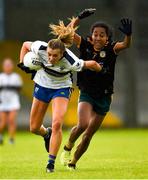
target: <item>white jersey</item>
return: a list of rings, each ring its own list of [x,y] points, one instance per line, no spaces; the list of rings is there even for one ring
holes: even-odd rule
[[[7,74],[5,73],[0,73],[0,111],[9,111],[16,110],[20,109],[20,105],[19,96],[17,89],[21,87],[22,85],[22,80],[18,74],[16,73]]]
[[[39,56],[40,60],[47,68],[47,69],[42,68],[39,70],[37,72],[34,78],[35,83],[39,84],[40,86],[53,89],[57,89],[61,88],[72,87],[72,76],[71,72],[74,71],[81,71],[84,65],[84,61],[75,56],[70,50],[66,48],[66,51],[65,51],[62,59],[56,64],[55,65],[49,64],[48,60],[47,49],[47,43],[42,41],[36,41],[32,43],[31,47],[31,51],[32,51]]]

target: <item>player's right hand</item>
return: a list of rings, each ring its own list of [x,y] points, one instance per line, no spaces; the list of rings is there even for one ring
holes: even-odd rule
[[[94,8],[87,8],[89,9],[85,9],[78,14],[78,18],[81,19],[83,19],[95,13],[96,9]]]

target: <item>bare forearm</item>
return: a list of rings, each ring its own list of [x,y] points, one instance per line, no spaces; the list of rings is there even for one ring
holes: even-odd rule
[[[132,39],[131,36],[125,36],[124,40],[121,42],[117,42],[113,49],[114,49],[115,52],[118,53],[123,50],[130,47]]]
[[[69,27],[70,26],[74,28],[78,26],[80,21],[78,17],[74,17],[70,20],[72,21],[67,25]]]
[[[78,17],[76,17],[74,21],[73,23],[72,21],[72,25],[75,29],[76,26],[78,26],[80,21]]]
[[[132,33],[132,20],[128,18],[124,18],[120,20],[121,24],[118,29],[122,32],[125,36],[124,40],[121,42],[117,42],[115,46],[114,47],[114,51],[117,53],[124,49],[129,48],[131,43]]]
[[[100,64],[93,60],[89,60],[91,61],[85,61],[84,64],[84,68],[96,71],[98,72],[102,70],[102,66]]]
[[[123,43],[125,47],[125,48],[129,48],[131,44],[131,40],[132,40],[131,36],[125,36]]]

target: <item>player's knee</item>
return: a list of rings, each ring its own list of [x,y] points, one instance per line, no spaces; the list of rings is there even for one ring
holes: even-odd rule
[[[52,127],[52,131],[53,133],[61,130],[62,128],[62,124],[58,121],[57,121],[53,123]]]
[[[9,121],[9,125],[11,126],[15,126],[16,122],[15,124],[15,121],[11,120],[13,121]]]

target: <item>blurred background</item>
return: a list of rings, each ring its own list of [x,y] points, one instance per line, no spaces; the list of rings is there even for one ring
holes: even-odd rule
[[[19,61],[19,53],[23,42],[28,40],[31,41],[39,40],[48,41],[50,37],[48,26],[49,23],[58,23],[58,19],[63,20],[68,24],[68,17],[74,16],[83,9],[92,7],[97,9],[96,14],[81,21],[78,31],[79,34],[83,36],[89,35],[90,26],[95,22],[99,20],[109,23],[114,28],[114,40],[122,40],[124,35],[119,32],[118,28],[121,18],[128,17],[132,19],[133,23],[133,42],[131,47],[119,55],[116,66],[115,85],[115,91],[112,104],[111,109],[102,125],[104,127],[148,127],[148,85],[147,81],[148,63],[147,57],[148,37],[148,1],[144,0],[130,0],[126,1],[120,0],[76,0],[74,1],[64,0],[0,0],[0,63],[6,57],[10,57],[14,60],[16,65]],[[22,107],[19,113],[18,120],[18,127],[21,128],[28,129],[29,125],[29,115],[31,106],[33,87],[33,81],[31,81],[30,76],[20,71],[16,66],[15,71],[21,75],[24,82],[24,85],[21,94],[21,101]],[[67,127],[73,126],[77,120],[77,101],[79,92],[76,86],[72,95],[64,125]],[[45,124],[49,124],[51,113],[50,106],[45,118]],[[78,55],[79,55],[77,48],[72,46],[73,51]],[[76,75],[74,74],[75,83],[76,81]]]

